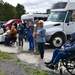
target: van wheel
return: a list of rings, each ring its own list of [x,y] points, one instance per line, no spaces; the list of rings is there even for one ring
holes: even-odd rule
[[[57,48],[61,47],[61,46],[64,42],[64,40],[62,36],[58,34],[54,35],[51,39],[50,43],[51,47],[54,47],[52,48],[57,47]]]

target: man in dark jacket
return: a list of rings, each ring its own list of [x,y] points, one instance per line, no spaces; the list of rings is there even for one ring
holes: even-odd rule
[[[75,51],[75,33],[72,33],[70,38],[63,46],[62,44],[61,50],[57,49],[54,50],[52,58],[50,62],[45,62],[46,66],[47,67],[51,69],[54,69],[56,64],[58,63],[61,58],[67,58],[68,57],[68,53],[74,51]]]
[[[14,22],[14,25],[17,30],[17,24],[18,23]]]
[[[24,31],[24,27],[22,23],[22,21],[20,21],[19,24],[18,32],[19,36],[18,35],[19,45],[19,50],[23,50],[23,43]]]
[[[24,28],[24,38],[26,42],[27,39],[27,22],[25,20],[23,24]]]

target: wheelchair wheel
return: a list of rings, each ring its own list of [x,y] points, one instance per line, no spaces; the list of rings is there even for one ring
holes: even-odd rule
[[[72,75],[75,75],[75,56],[72,56],[68,58],[66,63],[66,67],[67,71]]]
[[[17,47],[19,44],[19,42],[17,40],[16,43]]]
[[[15,45],[15,42],[13,42],[12,45]]]
[[[60,75],[63,75],[62,68],[62,64],[60,60],[59,66],[60,65],[59,69]]]

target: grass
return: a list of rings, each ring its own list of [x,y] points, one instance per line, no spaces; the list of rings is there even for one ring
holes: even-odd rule
[[[11,57],[8,53],[2,52],[0,50],[0,58],[7,59],[13,59],[13,57]]]
[[[25,71],[30,75],[49,75],[49,73],[47,72],[42,72],[37,69],[33,69],[33,68],[28,67],[24,69],[26,70]]]
[[[32,68],[26,65],[24,62],[20,61],[20,59],[17,59],[16,62],[20,65],[25,66],[25,71],[30,75],[49,75],[49,73],[47,72],[42,72],[37,69]]]
[[[20,61],[19,63],[18,61],[18,64],[23,66],[27,66],[25,63]]]
[[[7,75],[3,72],[0,72],[0,75]]]
[[[23,50],[22,52],[27,53],[31,53],[35,51],[33,50]]]
[[[47,72],[42,72],[37,69],[34,69],[26,65],[24,62],[20,61],[20,59],[14,59],[9,53],[1,52],[0,50],[0,58],[5,59],[10,59],[12,62],[16,62],[20,65],[25,66],[25,71],[30,75],[49,75],[49,73]],[[1,72],[0,75],[7,75],[3,72]]]

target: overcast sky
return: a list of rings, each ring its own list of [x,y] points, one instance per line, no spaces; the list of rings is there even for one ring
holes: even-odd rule
[[[23,4],[25,7],[26,11],[31,13],[36,12],[40,12],[38,13],[42,12],[42,13],[46,12],[46,9],[51,9],[49,8],[53,5],[52,4],[58,1],[72,1],[70,2],[74,1],[75,1],[75,0],[3,0],[4,2],[8,2],[8,3],[13,5],[14,6],[18,5],[16,4],[18,3]]]

